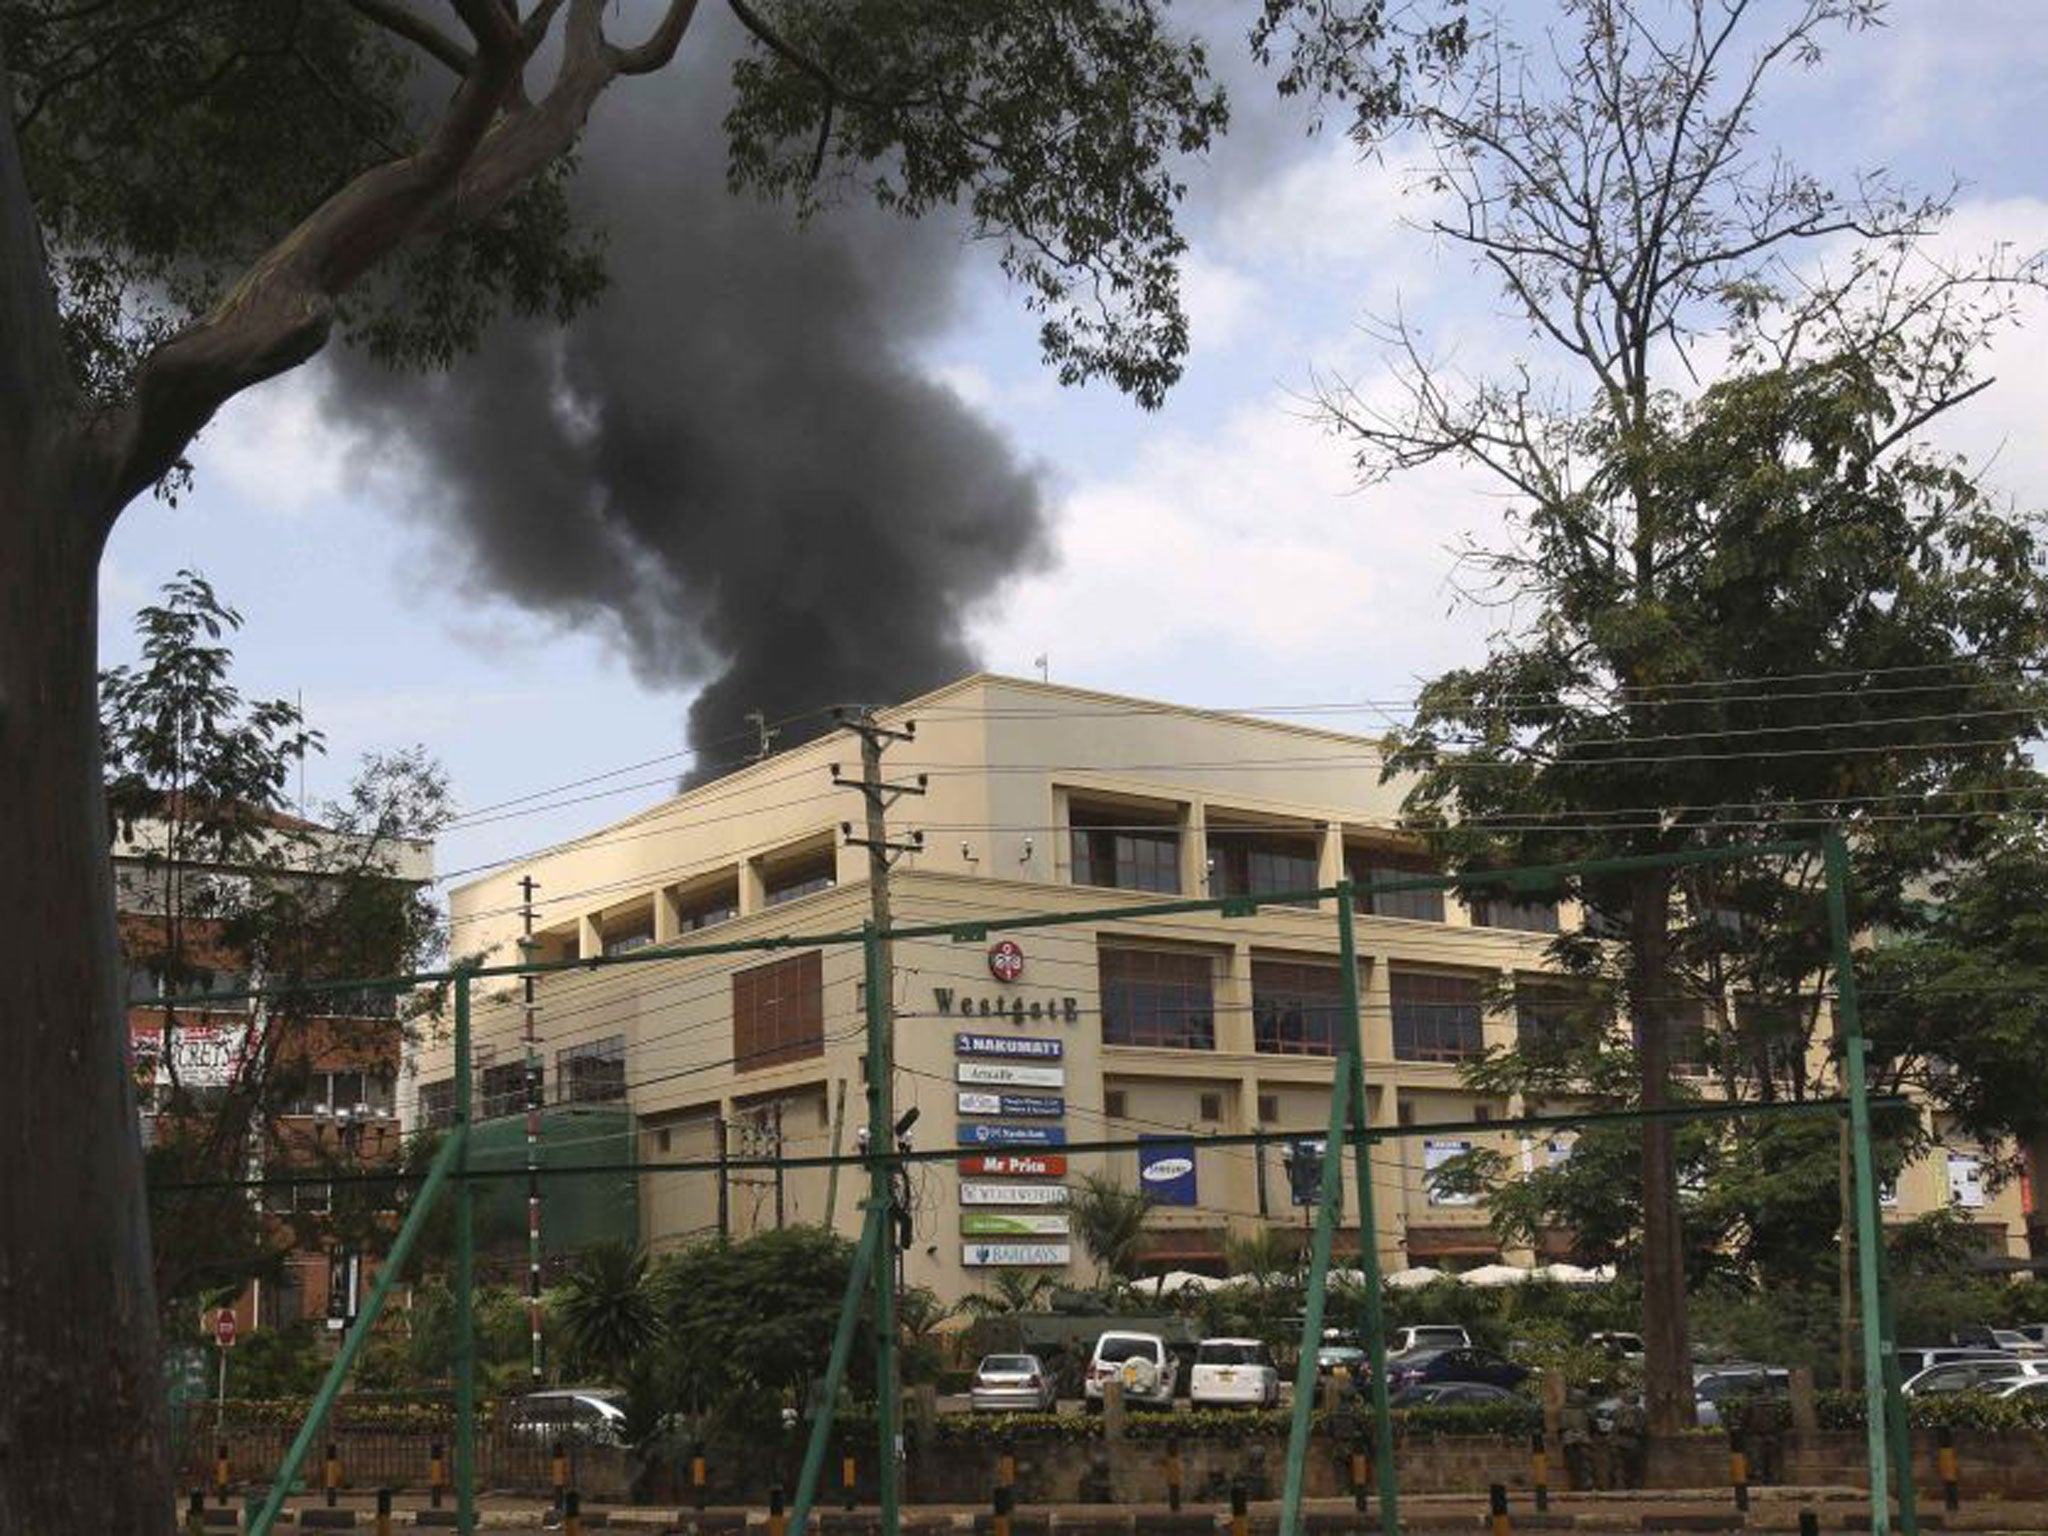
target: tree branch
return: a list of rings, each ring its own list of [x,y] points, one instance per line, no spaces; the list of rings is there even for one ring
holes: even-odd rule
[[[351,9],[385,31],[410,43],[459,76],[467,76],[474,63],[473,55],[458,42],[400,0],[345,0]]]

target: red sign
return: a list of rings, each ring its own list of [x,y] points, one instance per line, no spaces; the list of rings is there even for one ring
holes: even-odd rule
[[[215,1320],[214,1331],[215,1341],[218,1347],[224,1349],[232,1348],[235,1342],[236,1332],[236,1320],[233,1308],[220,1308]]]
[[[1066,1155],[1022,1152],[978,1154],[959,1158],[960,1173],[979,1176],[1012,1177],[1057,1177],[1066,1174],[1067,1160]]]
[[[997,981],[1006,984],[1016,982],[1023,974],[1025,957],[1020,945],[1014,941],[1006,939],[993,944],[988,951],[987,961],[990,972]]]

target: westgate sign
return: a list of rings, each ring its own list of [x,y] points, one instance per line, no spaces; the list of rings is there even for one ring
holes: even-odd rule
[[[1008,1062],[962,1061],[956,1063],[956,1080],[962,1084],[999,1087],[1062,1088],[1065,1084],[1064,1068],[1015,1064]]]
[[[971,997],[959,995],[952,987],[934,987],[933,992],[936,1009],[942,1015],[1003,1019],[1015,1024],[1029,1022],[1061,1022],[1072,1025],[1079,1021],[1079,1005],[1077,996],[1025,1000],[1021,997]]]
[[[1061,1153],[996,1152],[963,1156],[958,1161],[959,1172],[973,1176],[1000,1178],[1030,1177],[1041,1178],[1063,1177],[1067,1171],[1067,1157]]]

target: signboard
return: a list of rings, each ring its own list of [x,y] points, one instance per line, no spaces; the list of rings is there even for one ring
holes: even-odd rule
[[[955,1033],[955,1053],[962,1056],[1012,1057],[1057,1060],[1064,1056],[1064,1043],[1060,1039],[1017,1036]]]
[[[959,1158],[958,1167],[962,1174],[985,1177],[1024,1177],[1057,1178],[1067,1173],[1067,1157],[1063,1154],[1041,1154],[1021,1152],[1007,1152],[970,1155]]]
[[[962,1123],[957,1126],[956,1143],[963,1145],[1063,1146],[1067,1140],[1064,1128],[1053,1126],[1017,1125],[1002,1123]]]
[[[958,1186],[959,1204],[966,1206],[1063,1205],[1069,1200],[1069,1189],[1061,1183],[1021,1184],[963,1181]]]
[[[957,1094],[957,1107],[960,1114],[1053,1118],[1064,1116],[1064,1098],[1057,1096],[1034,1096],[962,1091]]]
[[[162,1059],[162,1025],[156,1020],[131,1022],[131,1054],[138,1086],[171,1081],[170,1067],[175,1067],[177,1081],[185,1088],[211,1088],[231,1086],[243,1065],[248,1041],[247,1021],[192,1018],[181,1015],[173,1029],[169,1064]]]
[[[1187,1139],[1140,1135],[1139,1178],[1142,1189],[1156,1204],[1170,1206],[1193,1206],[1197,1204],[1197,1182],[1193,1143]]]
[[[1320,1203],[1322,1184],[1322,1161],[1327,1143],[1321,1139],[1303,1139],[1289,1142],[1283,1150],[1283,1159],[1289,1179],[1291,1202],[1297,1206],[1313,1206]]]
[[[963,1245],[962,1263],[967,1267],[1043,1267],[1068,1265],[1071,1260],[1071,1247],[1068,1243],[968,1242]]]
[[[961,1215],[961,1230],[964,1235],[978,1236],[1049,1237],[1067,1237],[1069,1233],[1069,1217],[1064,1213],[1016,1213],[972,1212]]]
[[[228,1349],[234,1347],[236,1336],[236,1325],[235,1314],[232,1308],[224,1307],[219,1309],[214,1324],[214,1338],[217,1346],[222,1349]]]
[[[1443,1165],[1470,1152],[1473,1144],[1468,1140],[1438,1140],[1426,1139],[1423,1143],[1424,1183],[1430,1205],[1446,1207],[1474,1206],[1480,1202],[1477,1194],[1440,1189],[1433,1175]]]
[[[1007,984],[1016,982],[1024,972],[1024,953],[1020,945],[1013,940],[1005,939],[992,944],[988,952],[987,961],[990,973],[997,981]]]
[[[1065,1084],[1064,1067],[1026,1065],[996,1061],[961,1061],[956,1063],[956,1080],[962,1084],[1046,1088],[1063,1088]]]

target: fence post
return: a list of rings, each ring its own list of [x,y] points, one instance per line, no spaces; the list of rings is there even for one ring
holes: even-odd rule
[[[376,1493],[375,1536],[392,1536],[392,1491],[388,1488],[380,1488]]]
[[[1508,1509],[1506,1486],[1495,1482],[1489,1489],[1490,1530],[1492,1536],[1511,1536],[1512,1524]]]
[[[1729,1437],[1729,1472],[1736,1510],[1746,1513],[1750,1505],[1747,1460],[1739,1432],[1731,1431]]]
[[[1945,1425],[1937,1428],[1937,1465],[1943,1488],[1944,1509],[1952,1513],[1958,1511],[1960,1506],[1958,1459],[1954,1443],[1953,1428]]]
[[[1169,1510],[1177,1514],[1182,1508],[1183,1463],[1178,1437],[1169,1437],[1166,1464],[1166,1474]]]
[[[1244,1481],[1240,1478],[1232,1481],[1230,1493],[1231,1506],[1230,1530],[1232,1536],[1248,1536],[1248,1496]]]
[[[1534,1508],[1539,1513],[1547,1512],[1549,1507],[1548,1464],[1546,1433],[1540,1428],[1533,1431],[1531,1445],[1532,1479],[1534,1490]]]
[[[342,1472],[338,1446],[335,1442],[328,1442],[323,1470],[324,1500],[327,1507],[336,1508]]]
[[[434,1440],[430,1445],[429,1478],[431,1507],[437,1510],[441,1506],[446,1479],[446,1466],[443,1443]]]

